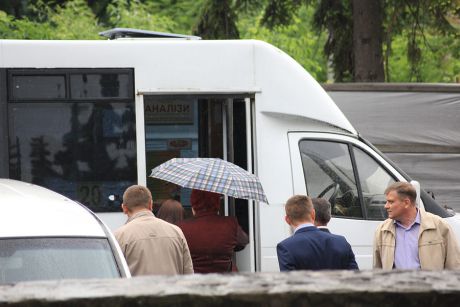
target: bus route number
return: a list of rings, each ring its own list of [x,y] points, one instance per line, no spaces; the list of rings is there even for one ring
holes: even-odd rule
[[[96,184],[87,183],[79,185],[77,192],[78,198],[83,204],[93,206],[100,206],[101,198],[101,190],[100,185]]]

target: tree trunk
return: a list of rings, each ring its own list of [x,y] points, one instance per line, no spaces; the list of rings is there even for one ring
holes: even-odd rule
[[[382,4],[380,0],[352,0],[353,22],[353,49],[354,71],[354,82],[384,82],[384,75],[382,49],[383,28],[382,19]]]
[[[203,7],[199,17],[198,23],[194,26],[193,34],[200,36],[205,39],[239,39],[239,34],[236,23],[237,19],[236,13],[231,6],[231,0],[207,0],[203,2]]]

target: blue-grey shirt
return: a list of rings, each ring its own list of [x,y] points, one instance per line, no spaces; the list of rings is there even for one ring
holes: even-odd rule
[[[396,230],[396,242],[394,260],[394,269],[420,269],[420,262],[418,250],[418,238],[420,226],[420,213],[417,208],[417,214],[415,219],[413,223],[406,228],[399,223],[398,221],[394,221]]]

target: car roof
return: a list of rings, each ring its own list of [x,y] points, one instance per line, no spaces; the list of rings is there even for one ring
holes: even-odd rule
[[[87,209],[82,205],[64,196],[45,188],[32,184],[9,179],[0,179],[0,205],[1,209],[0,220],[0,238],[11,237],[40,237],[44,236],[63,237],[71,236],[86,237],[106,237],[103,227],[96,217]]]

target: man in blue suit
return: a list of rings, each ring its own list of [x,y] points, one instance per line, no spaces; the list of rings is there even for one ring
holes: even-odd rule
[[[287,200],[285,208],[286,213],[285,220],[294,230],[294,234],[277,245],[277,252],[280,271],[303,270],[318,270],[349,269],[354,270],[358,269],[354,254],[350,245],[343,236],[336,235],[322,231],[314,226],[315,216],[315,211],[310,197],[302,195],[296,195]]]

